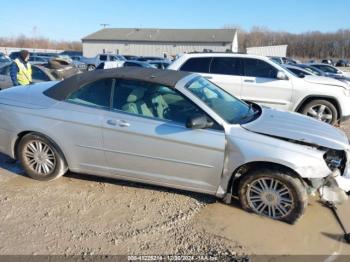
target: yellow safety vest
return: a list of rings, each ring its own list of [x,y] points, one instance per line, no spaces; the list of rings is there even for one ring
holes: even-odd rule
[[[26,67],[19,59],[15,59],[14,61],[17,65],[19,69],[18,73],[17,74],[17,80],[20,85],[29,85],[32,81],[32,71],[30,63],[28,62]]]

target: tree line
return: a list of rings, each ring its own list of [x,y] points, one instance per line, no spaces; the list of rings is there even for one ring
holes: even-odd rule
[[[68,50],[72,50],[81,51],[82,49],[82,45],[80,41],[58,41],[47,39],[49,38],[39,37],[34,38],[32,37],[27,37],[23,35],[16,37],[5,38],[7,37],[0,37],[0,46],[5,47],[29,48],[34,49],[47,49]]]
[[[325,33],[317,31],[295,34],[295,33],[272,31],[263,27],[254,27],[249,31],[239,29],[238,38],[240,52],[245,52],[247,47],[263,46],[270,45],[288,45],[288,56],[303,59],[312,58],[316,59],[331,58],[345,58],[350,59],[350,29],[342,29],[335,32],[331,32]],[[8,38],[0,37],[0,46],[16,47],[23,48],[57,49],[64,50],[73,50],[82,51],[82,45],[80,41],[56,41],[41,37],[37,38],[22,36]],[[226,26],[223,28],[238,28],[235,26]]]
[[[272,31],[268,29],[259,27],[254,27],[249,31],[239,30],[238,36],[240,51],[245,52],[247,47],[251,47],[273,45],[288,45],[287,55],[291,57],[302,58],[306,59],[307,58],[321,59],[326,58],[350,58],[350,29],[342,29],[335,32],[331,32],[325,33],[317,31],[296,34],[294,33]]]

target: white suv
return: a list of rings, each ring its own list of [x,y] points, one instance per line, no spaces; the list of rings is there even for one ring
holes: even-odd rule
[[[250,101],[271,107],[292,111],[299,112],[325,122],[332,124],[343,121],[350,116],[350,90],[349,86],[335,79],[323,77],[299,77],[289,70],[284,68],[266,57],[241,54],[213,53],[202,53],[200,54],[186,54],[182,56],[169,66],[168,69],[195,72],[199,73],[211,81],[220,86],[228,92],[244,100]]]

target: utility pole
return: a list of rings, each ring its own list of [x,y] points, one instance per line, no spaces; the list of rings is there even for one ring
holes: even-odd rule
[[[108,27],[110,24],[102,23],[99,25],[102,26],[104,28]]]

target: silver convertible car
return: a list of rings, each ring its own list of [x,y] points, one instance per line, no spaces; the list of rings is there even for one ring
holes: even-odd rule
[[[122,68],[107,70],[99,70],[75,76],[61,82],[49,82],[23,87],[16,87],[0,92],[0,152],[20,161],[26,173],[34,179],[48,181],[60,177],[68,171],[135,181],[215,195],[229,203],[233,197],[239,197],[243,209],[279,220],[293,223],[302,216],[307,205],[309,193],[319,191],[323,197],[341,202],[347,198],[345,192],[350,191],[350,149],[348,139],[344,133],[329,125],[299,114],[276,110],[241,101],[199,75],[183,72],[143,68]]]

